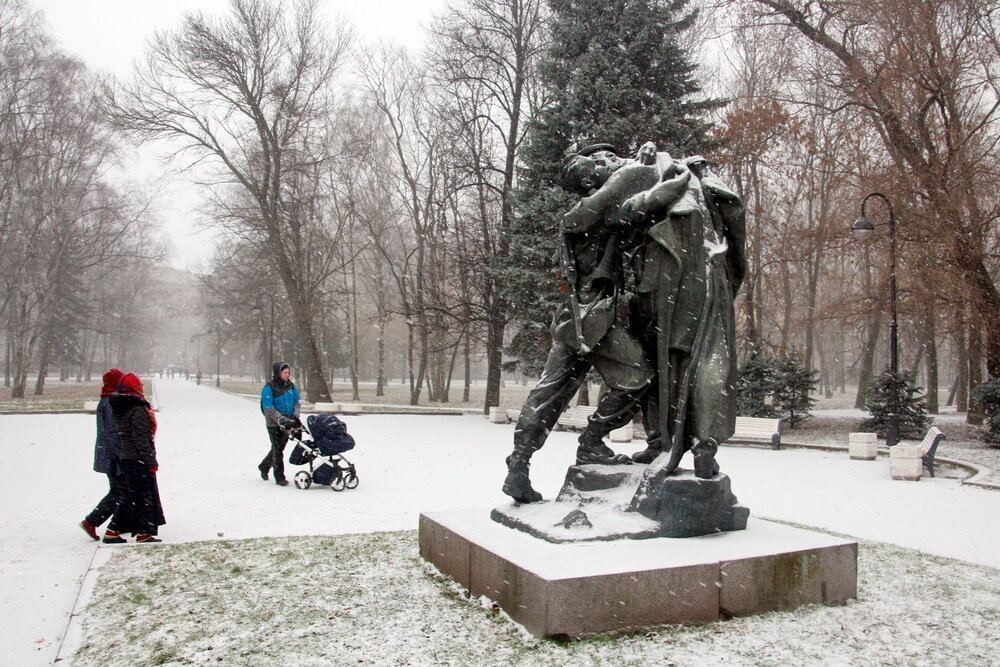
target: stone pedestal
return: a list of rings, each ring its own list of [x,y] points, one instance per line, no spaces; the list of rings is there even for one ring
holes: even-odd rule
[[[875,460],[877,456],[877,437],[875,433],[856,432],[849,434],[849,455],[851,459],[860,460]]]
[[[627,443],[632,441],[633,437],[633,428],[632,424],[627,424],[626,426],[613,430],[609,434],[609,438],[611,442],[620,443]]]
[[[363,411],[363,406],[359,404],[349,404],[345,403],[340,405],[340,412],[345,415],[352,414],[361,414]]]
[[[490,423],[503,424],[507,422],[506,411],[499,407],[494,406],[489,408],[489,413],[488,420]]]
[[[664,538],[557,544],[541,540],[491,521],[485,510],[464,510],[420,515],[420,555],[469,591],[473,597],[483,596],[499,604],[508,615],[537,637],[579,638],[595,634],[628,632],[670,623],[699,624],[723,618],[796,608],[805,603],[839,605],[857,596],[857,544],[830,536],[757,519],[749,521],[746,530],[694,538]]]
[[[96,413],[98,407],[99,401],[85,401],[83,409],[88,412]]]
[[[340,412],[340,404],[329,402],[318,402],[314,404],[314,408],[317,413],[328,413],[332,414]]]
[[[889,460],[890,464],[890,476],[895,480],[918,481],[922,474],[921,446],[913,444],[898,444],[890,448]]]

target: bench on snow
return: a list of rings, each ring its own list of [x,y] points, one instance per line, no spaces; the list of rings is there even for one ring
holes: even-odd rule
[[[927,468],[931,477],[934,477],[934,462],[937,449],[941,441],[945,439],[945,434],[937,427],[931,427],[923,439],[920,444],[921,457],[923,466]]]
[[[595,406],[582,405],[569,408],[560,415],[555,426],[555,430],[583,430],[587,425],[588,419],[595,410]]]
[[[780,449],[781,420],[777,418],[765,418],[743,417],[737,416],[735,422],[735,433],[726,441],[733,443],[760,443],[769,444],[775,449]]]

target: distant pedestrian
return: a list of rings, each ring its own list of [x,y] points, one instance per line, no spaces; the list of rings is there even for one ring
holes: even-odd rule
[[[96,529],[106,521],[116,510],[125,491],[125,484],[122,476],[123,472],[119,460],[120,444],[109,398],[116,390],[119,382],[125,373],[115,367],[103,374],[103,384],[96,413],[97,421],[97,430],[94,453],[93,469],[97,472],[107,474],[109,489],[107,494],[79,525],[94,541],[99,539]]]
[[[109,400],[116,423],[120,444],[119,460],[122,466],[126,489],[126,493],[113,516],[103,539],[104,543],[125,543],[124,533],[133,533],[138,543],[161,542],[157,537],[159,526],[165,524],[156,477],[158,469],[154,439],[157,428],[155,414],[144,396],[142,383],[136,375],[129,373],[120,378],[117,393],[112,395]]]
[[[258,466],[262,480],[268,480],[268,472],[273,470],[276,484],[283,486],[289,484],[284,476],[283,453],[289,437],[287,430],[297,425],[300,412],[300,399],[299,392],[290,378],[290,366],[282,361],[272,365],[273,377],[263,388],[261,394],[261,410],[265,417],[267,430],[271,446],[270,450]]]

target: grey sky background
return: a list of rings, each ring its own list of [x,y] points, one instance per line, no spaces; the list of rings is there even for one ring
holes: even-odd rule
[[[224,13],[229,0],[28,0],[34,7],[42,11],[54,38],[66,52],[79,58],[95,70],[121,77],[128,75],[135,60],[141,57],[148,39],[159,29],[173,29],[187,12]],[[148,146],[129,152],[121,168],[126,178],[143,183],[158,193],[154,207],[173,248],[170,264],[178,268],[198,268],[207,262],[214,244],[213,234],[198,228],[198,208],[201,202],[200,188],[191,182],[190,176],[162,164],[157,156],[165,151],[163,147]],[[345,20],[353,24],[359,38],[364,41],[383,39],[417,50],[424,42],[424,26],[445,6],[445,0],[320,0],[322,12],[331,25]]]

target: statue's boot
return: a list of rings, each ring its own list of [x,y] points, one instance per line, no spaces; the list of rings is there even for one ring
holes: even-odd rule
[[[632,464],[632,460],[629,456],[622,454],[617,454],[612,450],[601,440],[581,437],[579,446],[577,451],[576,462],[577,465],[593,464],[610,465]]]
[[[714,438],[708,438],[701,441],[692,448],[692,452],[694,459],[695,476],[702,479],[709,479],[713,477],[718,473],[720,469],[715,457],[719,446],[717,442]]]
[[[658,446],[650,442],[645,449],[631,455],[631,459],[634,463],[645,464],[649,464],[662,453],[662,449]]]
[[[506,461],[508,468],[508,472],[503,484],[502,491],[516,502],[521,503],[530,503],[542,501],[542,495],[531,486],[529,475],[529,461],[527,457],[516,452],[507,457]]]

